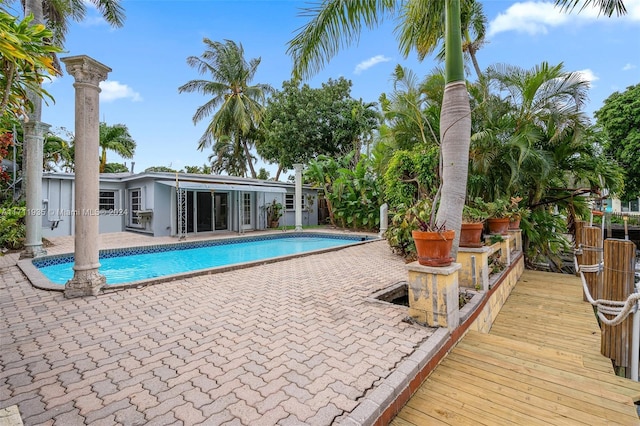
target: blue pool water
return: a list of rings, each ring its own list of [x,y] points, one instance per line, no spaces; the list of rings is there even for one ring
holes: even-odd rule
[[[124,249],[119,252],[110,251],[108,255],[100,254],[100,273],[106,276],[107,284],[121,284],[165,276],[255,261],[354,244],[364,239],[363,237],[345,238],[305,235],[299,236],[252,239],[250,241],[222,240],[175,245],[168,248],[160,246],[153,248]],[[57,261],[34,261],[34,265],[53,283],[63,285],[73,277],[73,258],[68,256]]]

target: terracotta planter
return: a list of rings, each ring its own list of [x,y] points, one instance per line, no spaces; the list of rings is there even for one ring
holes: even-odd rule
[[[428,232],[415,230],[411,232],[417,249],[418,261],[421,265],[438,267],[449,266],[454,260],[450,255],[454,237],[455,237],[455,231],[451,230],[440,232]]]
[[[520,229],[520,225],[521,219],[520,217],[514,217],[513,219],[512,217],[509,223],[509,230],[516,230]]]
[[[275,220],[277,221],[271,221],[270,224],[270,228],[278,228],[279,224],[279,220]]]
[[[496,234],[507,235],[509,227],[510,219],[508,218],[492,218],[487,220],[490,235],[491,234]]]
[[[481,223],[462,223],[459,246],[462,247],[474,248],[478,248],[483,246],[482,239],[482,232],[484,227],[484,223],[480,222]]]

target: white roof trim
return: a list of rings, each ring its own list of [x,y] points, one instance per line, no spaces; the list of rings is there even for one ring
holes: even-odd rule
[[[189,190],[217,190],[222,191],[226,190],[231,191],[260,192],[266,192],[285,193],[287,192],[285,188],[277,187],[231,184],[216,183],[190,182],[179,181],[178,183],[179,187]],[[176,181],[161,181],[159,180],[155,182],[176,188]]]

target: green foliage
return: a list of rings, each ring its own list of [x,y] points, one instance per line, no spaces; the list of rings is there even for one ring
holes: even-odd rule
[[[14,250],[23,248],[25,236],[25,220],[26,210],[24,203],[16,204],[9,202],[5,202],[0,208],[0,248]]]
[[[605,138],[604,147],[604,153],[613,158],[623,167],[625,176],[625,185],[624,192],[620,194],[623,199],[628,200],[640,197],[640,83],[627,88],[623,93],[615,92],[606,99],[602,108],[595,112],[598,126],[602,127]]]
[[[509,201],[503,198],[497,198],[492,201],[486,203],[486,210],[488,214],[488,218],[504,218],[508,216]],[[478,199],[475,200],[478,201]]]
[[[414,260],[416,257],[416,250],[414,241],[412,235],[412,231],[421,228],[420,223],[431,224],[432,210],[432,201],[428,198],[424,198],[410,205],[400,204],[390,210],[392,215],[387,231],[385,236],[393,252],[397,253],[407,260]]]
[[[472,203],[468,203],[463,206],[462,223],[482,223],[488,218],[489,214],[487,211],[476,204]]]
[[[215,142],[214,149],[213,167],[216,172],[224,171],[235,176],[245,176],[248,167],[251,171],[251,177],[256,178],[250,151],[257,135],[257,130],[262,120],[266,98],[274,89],[268,84],[250,84],[262,59],[256,58],[247,61],[244,57],[244,47],[230,40],[219,42],[204,38],[205,52],[199,57],[193,56],[187,57],[187,64],[197,70],[199,74],[210,74],[214,80],[210,81],[202,79],[192,80],[178,88],[179,93],[197,92],[210,97],[204,105],[198,107],[193,117],[194,125],[213,114],[211,119],[203,135],[199,140],[198,149],[202,150]]]
[[[316,187],[323,188],[328,205],[330,218],[333,225],[351,229],[374,230],[379,227],[379,210],[381,203],[380,183],[369,162],[363,155],[354,168],[352,167],[354,151],[344,156],[337,159],[325,156],[320,156],[315,160],[311,161],[305,171],[305,179]]]
[[[2,115],[0,122],[0,133],[10,130],[13,123],[23,120],[25,116],[33,110],[33,103],[27,94],[30,92],[41,98],[52,99],[48,92],[42,89],[41,82],[47,75],[57,75],[58,71],[55,68],[52,55],[63,50],[49,43],[53,34],[41,24],[32,25],[33,15],[29,15],[20,21],[0,8],[0,108]]]
[[[306,163],[311,159],[321,155],[333,156],[353,150],[359,153],[363,144],[369,142],[372,132],[378,125],[377,112],[374,108],[376,104],[353,99],[350,94],[352,82],[341,77],[336,80],[330,79],[319,88],[312,88],[306,84],[302,85],[296,81],[283,82],[282,89],[274,93],[268,102],[256,145],[258,154],[268,162],[278,164],[281,169],[291,169],[295,163]]]
[[[160,166],[153,166],[144,170],[144,172],[163,172],[176,173],[177,171],[171,168],[172,167]]]
[[[127,166],[123,164],[119,163],[106,163],[104,169],[103,173],[124,173],[129,172],[129,170]]]
[[[267,168],[260,168],[257,175],[257,179],[265,180],[269,180],[270,176],[270,172],[265,169]]]
[[[282,204],[278,202],[275,198],[267,207],[267,216],[269,224],[279,221],[280,217],[282,216],[283,206]]]
[[[136,147],[136,143],[130,134],[126,125],[122,124],[109,125],[104,122],[100,122],[99,127],[99,145],[101,150],[100,163],[100,172],[104,172],[107,161],[107,150],[114,152],[123,158],[129,159],[133,158]]]
[[[438,148],[434,146],[427,149],[417,149],[413,151],[395,151],[390,161],[383,178],[384,184],[384,197],[386,201],[392,208],[401,205],[412,205],[421,198],[430,198],[437,189],[437,173],[439,154]]]
[[[525,252],[527,261],[530,264],[536,262],[548,263],[553,267],[558,270],[562,264],[561,253],[566,252],[570,249],[570,244],[563,236],[567,231],[567,226],[565,218],[561,215],[552,213],[547,208],[539,207],[532,210],[531,217],[527,220],[520,223],[523,230],[523,248]]]

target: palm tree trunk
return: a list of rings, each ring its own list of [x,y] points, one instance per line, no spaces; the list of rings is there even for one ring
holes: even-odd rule
[[[104,173],[107,158],[106,153],[106,149],[103,147],[102,149],[100,163],[99,169],[100,173]]]
[[[471,129],[470,104],[464,76],[462,45],[460,34],[460,0],[447,0],[445,12],[446,16],[445,39],[445,69],[446,83],[441,113],[440,124],[441,143],[442,197],[437,211],[436,222],[441,224],[445,222],[447,227],[456,231],[451,255],[455,260],[458,250],[463,206],[465,201],[468,172],[469,152]]]
[[[251,159],[251,155],[249,149],[246,139],[242,138],[241,137],[241,142],[243,146],[247,162],[249,166],[252,178],[256,180],[257,176],[253,163]]]
[[[283,169],[282,165],[278,165],[278,168],[274,179],[276,180],[274,181],[278,181],[281,173]]]

